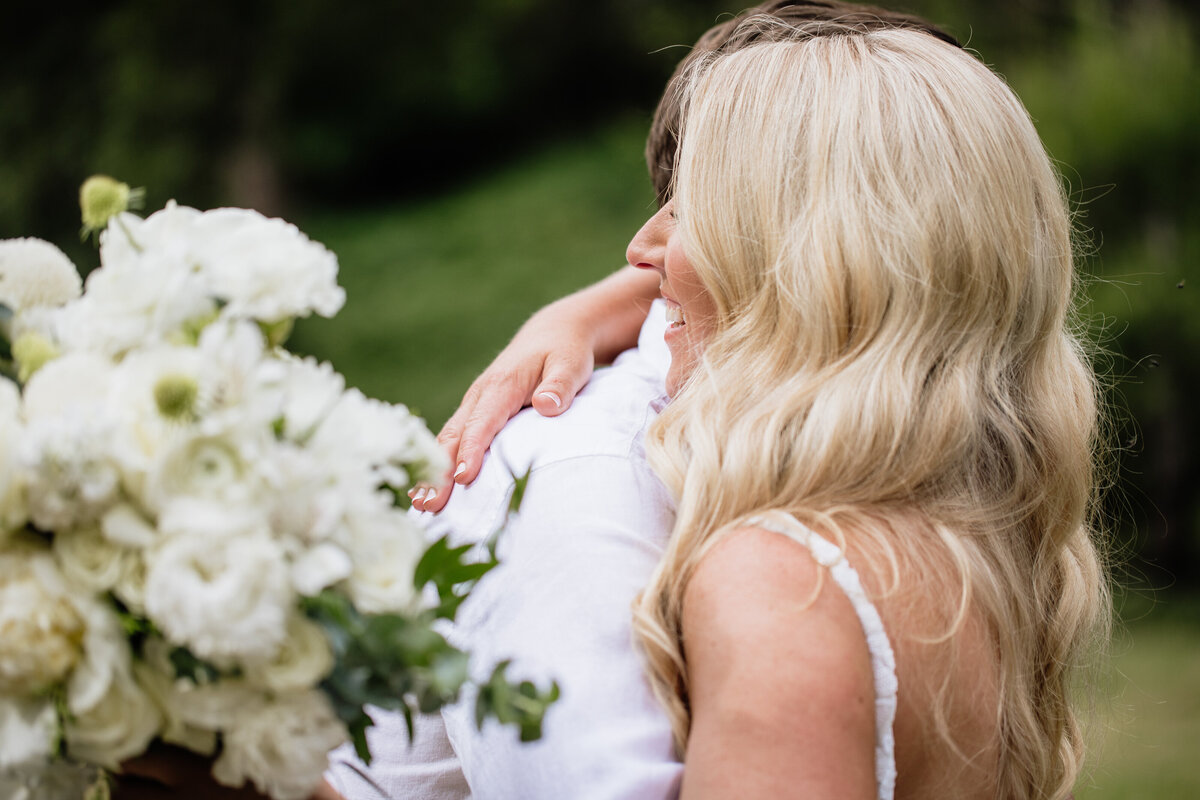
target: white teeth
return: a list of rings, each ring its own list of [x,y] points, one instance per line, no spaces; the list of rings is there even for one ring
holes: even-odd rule
[[[681,325],[685,323],[683,312],[681,306],[670,305],[666,305],[666,319],[669,325]]]

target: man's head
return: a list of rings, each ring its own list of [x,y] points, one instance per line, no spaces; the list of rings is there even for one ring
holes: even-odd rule
[[[735,52],[753,44],[797,36],[797,32],[817,33],[824,25],[867,31],[892,28],[903,28],[921,31],[956,46],[962,46],[955,38],[917,16],[839,0],[767,0],[715,26],[701,36],[689,54],[677,66],[657,107],[646,145],[645,157],[659,203],[665,203],[671,195],[671,183],[681,125],[681,100],[684,94],[686,76],[690,75],[693,62],[711,53]],[[754,24],[753,19],[764,17],[784,22],[787,26]]]

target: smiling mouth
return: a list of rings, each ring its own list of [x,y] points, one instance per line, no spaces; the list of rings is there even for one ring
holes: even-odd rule
[[[665,312],[666,316],[666,320],[670,328],[683,327],[686,323],[682,309],[679,305],[667,304]]]

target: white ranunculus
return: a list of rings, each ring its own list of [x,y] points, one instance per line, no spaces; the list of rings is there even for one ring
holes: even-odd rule
[[[118,584],[125,576],[127,572],[135,568],[138,555],[136,551],[113,542],[104,536],[99,527],[91,526],[69,531],[60,531],[54,538],[53,551],[64,576],[74,584],[94,592],[106,592]]]
[[[78,710],[72,708],[72,714],[64,722],[64,735],[68,754],[74,758],[98,764],[114,771],[122,761],[142,753],[160,730],[162,718],[151,698],[137,684],[133,677],[131,665],[125,665],[123,669],[116,671],[103,696],[89,707]]]
[[[36,698],[13,697],[0,695],[0,772],[21,764],[41,761],[51,756],[57,733],[57,720],[53,700],[46,697]]]
[[[24,495],[24,482],[21,475],[18,454],[23,427],[20,421],[20,396],[16,387],[11,381],[0,379],[0,542],[8,532],[22,527],[27,519],[27,510]]]
[[[197,211],[172,204],[143,221],[132,214],[117,215],[101,237],[101,265],[88,276],[85,295],[66,309],[58,324],[58,335],[68,350],[86,350],[117,356],[146,344],[194,338],[194,328],[215,315],[216,306],[196,268],[196,243],[190,233]]]
[[[315,687],[334,667],[334,657],[327,638],[321,627],[298,614],[293,614],[287,625],[287,637],[273,661],[247,668],[246,681],[273,692],[298,691]]]
[[[233,437],[237,439],[258,440],[265,436],[274,439],[276,427],[282,415],[284,402],[283,385],[285,370],[283,363],[266,350],[264,336],[256,323],[246,321],[219,320],[204,330],[200,338],[198,349],[203,367],[200,376],[197,427],[206,435]]]
[[[439,479],[449,465],[446,454],[420,418],[415,417],[402,405],[393,405],[369,398],[356,389],[349,389],[314,433],[309,445],[311,449],[337,468],[354,471],[366,466],[372,469],[378,480],[396,488],[406,488],[419,479]]]
[[[23,539],[10,542],[0,549],[0,695],[28,696],[52,686],[67,677],[81,657],[86,624],[69,595],[67,587],[48,549],[41,545]]]
[[[192,271],[197,261],[195,224],[203,212],[169,201],[164,208],[144,218],[131,213],[122,213],[112,218],[107,228],[100,236],[100,259],[102,268],[121,272],[142,270],[147,255],[164,264],[167,269],[178,271]]]
[[[178,501],[165,510],[159,522],[164,539],[147,558],[145,604],[148,614],[172,642],[185,645],[197,656],[221,664],[236,662],[244,664],[261,663],[275,658],[286,632],[286,623],[295,600],[283,551],[272,536],[264,518],[255,512],[207,502]]]
[[[328,540],[340,524],[346,509],[353,503],[347,488],[337,480],[337,475],[315,454],[291,442],[278,442],[255,465],[271,487],[271,493],[263,499],[268,503],[271,528],[278,535],[294,542],[293,548],[300,549],[314,543]],[[368,494],[374,494],[374,483],[367,483]]]
[[[326,588],[350,576],[353,571],[353,563],[343,548],[331,542],[324,542],[299,554],[293,561],[291,569],[291,577],[293,586],[300,595],[308,597],[314,596]]]
[[[332,316],[344,305],[345,293],[337,284],[337,257],[320,244],[310,240],[293,225],[280,219],[269,219],[253,210],[225,208],[205,212],[195,224],[195,234],[198,238],[199,262],[210,293],[226,302],[222,312],[225,316],[254,319],[271,323],[315,313],[327,317]]]
[[[77,269],[65,254],[53,244],[37,238],[20,238],[0,241],[0,302],[17,312],[36,307],[61,305],[80,296],[82,282]]]
[[[182,431],[164,446],[148,475],[142,500],[151,511],[159,512],[180,499],[204,500],[231,506],[250,505],[263,499],[265,488],[254,466],[262,449],[270,446],[268,431],[261,431],[257,437],[229,435],[207,436],[194,429]]]
[[[283,412],[285,437],[295,442],[304,442],[313,432],[339,401],[345,389],[345,379],[327,362],[320,363],[312,358],[301,359],[285,356],[282,362],[285,368],[283,384],[284,403]]]
[[[404,513],[389,507],[369,513],[353,513],[348,515],[344,532],[346,546],[354,565],[353,572],[346,582],[348,592],[355,606],[364,613],[404,612],[412,609],[419,599],[412,580],[415,567],[425,549],[422,530]]]
[[[161,412],[158,399],[159,388],[168,384],[186,385],[191,383],[198,397],[202,360],[197,348],[166,345],[157,345],[133,351],[115,368],[111,382],[109,405],[116,423],[113,442],[114,459],[120,467],[124,484],[138,500],[143,498],[147,476],[156,459],[169,442],[180,436],[185,425],[191,421],[189,414],[170,418]]]
[[[254,707],[243,709],[224,733],[222,753],[214,765],[213,774],[218,782],[228,786],[239,786],[251,780],[259,791],[280,800],[302,800],[308,797],[320,781],[326,766],[328,751],[346,741],[348,734],[344,724],[338,719],[324,694],[316,690],[280,694]]]

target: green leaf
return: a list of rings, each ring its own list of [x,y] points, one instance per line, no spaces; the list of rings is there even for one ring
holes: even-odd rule
[[[483,723],[489,716],[504,724],[512,724],[518,727],[521,741],[530,741],[540,738],[545,714],[548,709],[561,696],[557,682],[552,682],[547,690],[541,691],[531,682],[525,680],[516,685],[508,681],[506,674],[510,661],[503,661],[497,665],[487,683],[480,687],[476,702],[475,717],[477,727],[482,728]]]
[[[531,473],[532,467],[531,465],[522,476],[518,476],[510,471],[512,475],[514,483],[512,492],[510,496],[508,511],[509,516],[518,512],[523,502]]]
[[[366,731],[373,723],[369,716],[360,709],[360,713],[348,725],[351,738],[358,756],[369,767],[372,759],[366,735]]]
[[[377,488],[382,491],[385,491],[392,496],[392,507],[408,510],[411,506],[412,502],[408,495],[406,490],[389,485],[391,484],[382,483]]]
[[[187,647],[179,646],[170,651],[169,658],[175,673],[175,678],[186,678],[196,685],[211,683],[219,678],[221,674],[219,669],[211,663],[197,657]]]

